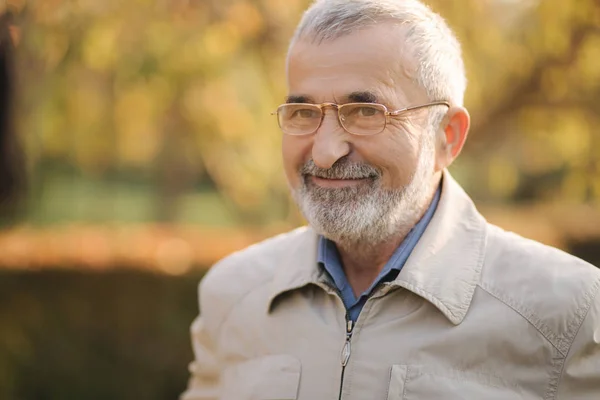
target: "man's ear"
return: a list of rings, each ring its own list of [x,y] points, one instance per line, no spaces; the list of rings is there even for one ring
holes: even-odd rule
[[[442,122],[440,136],[438,142],[436,156],[436,172],[444,169],[451,165],[454,160],[458,157],[465,143],[468,133],[470,125],[470,116],[467,110],[463,107],[452,107],[447,113]]]

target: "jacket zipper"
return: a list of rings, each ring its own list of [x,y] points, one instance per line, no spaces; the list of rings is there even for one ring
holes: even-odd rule
[[[339,397],[338,399],[341,400],[342,398],[343,385],[344,381],[344,376],[346,365],[347,365],[351,355],[351,340],[354,326],[354,322],[346,315],[346,339],[341,354],[341,363],[342,367],[340,384]]]

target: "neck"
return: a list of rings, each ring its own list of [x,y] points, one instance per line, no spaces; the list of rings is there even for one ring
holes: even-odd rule
[[[398,228],[393,235],[386,240],[379,243],[358,242],[348,243],[335,242],[336,244],[347,279],[353,289],[354,293],[358,296],[370,287],[396,250],[405,239],[408,234],[424,215],[432,201],[437,185],[434,185],[434,190],[431,191],[421,208],[417,216],[411,223]]]
[[[343,267],[349,283],[353,289],[354,293],[358,296],[370,287],[394,252],[407,235],[402,236],[374,246],[356,244],[352,246],[341,245],[337,245],[338,250]]]

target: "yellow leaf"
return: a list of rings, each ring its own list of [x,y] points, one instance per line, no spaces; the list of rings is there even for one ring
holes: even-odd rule
[[[83,57],[85,64],[94,69],[101,70],[106,70],[112,68],[119,56],[117,48],[117,41],[120,31],[119,20],[113,21],[103,21],[93,26],[87,34],[83,44]]]

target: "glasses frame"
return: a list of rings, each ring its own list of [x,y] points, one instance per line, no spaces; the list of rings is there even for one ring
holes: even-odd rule
[[[329,107],[336,110],[338,122],[343,129],[350,134],[358,136],[371,136],[379,134],[385,130],[391,117],[397,117],[407,112],[430,107],[443,105],[449,108],[451,107],[450,103],[446,101],[436,101],[428,103],[404,108],[393,111],[389,111],[385,105],[377,103],[366,103],[362,102],[341,104],[341,105],[334,103],[323,103],[319,104],[307,103],[286,103],[279,106],[276,111],[272,112],[271,115],[276,115],[279,126],[283,133],[292,136],[305,136],[313,134],[321,127],[325,116],[325,109]],[[344,125],[339,111],[347,106],[376,106],[380,107],[384,110],[385,122],[381,130],[375,133],[363,134],[354,133],[348,130]],[[289,133],[284,130],[279,119],[279,113],[282,107],[289,106],[287,105],[303,106],[301,105],[317,106],[321,111],[321,118],[318,125],[313,131],[305,133]]]

